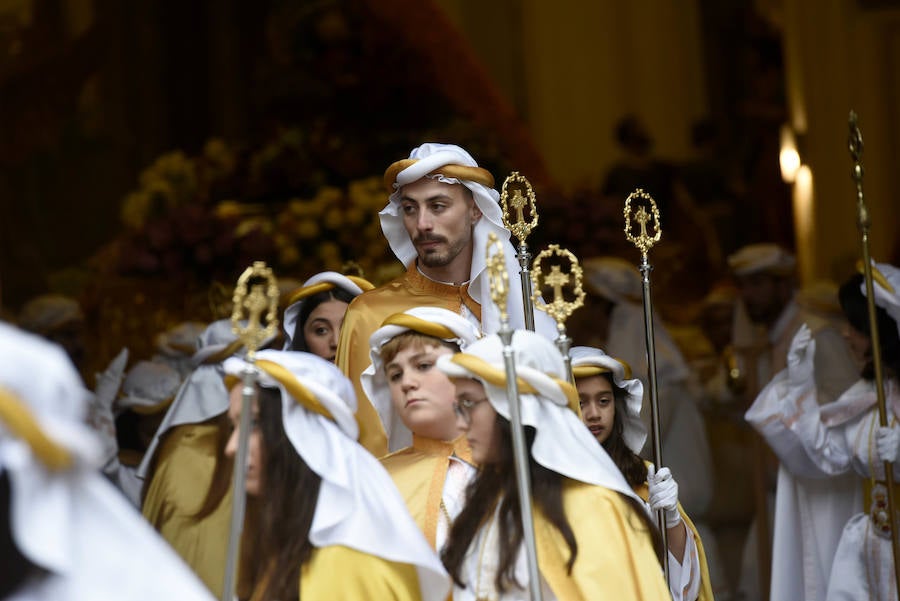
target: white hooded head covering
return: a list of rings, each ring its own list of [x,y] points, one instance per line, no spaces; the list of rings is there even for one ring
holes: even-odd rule
[[[424,334],[430,335],[455,344],[463,351],[480,336],[473,324],[463,317],[446,309],[430,307],[417,307],[387,318],[381,328],[375,331],[370,338],[370,350],[371,364],[361,375],[361,386],[380,416],[388,437],[389,451],[399,450],[412,444],[412,434],[394,409],[381,355],[381,349],[389,341],[401,333],[412,330]]]
[[[315,547],[341,545],[394,562],[414,565],[417,569],[423,600],[444,601],[451,585],[440,561],[407,511],[403,500],[386,471],[372,455],[356,442],[359,430],[355,419],[356,401],[351,383],[333,364],[310,353],[264,350],[256,354],[256,365],[260,373],[258,384],[263,387],[278,388],[281,394],[284,431],[301,459],[322,479],[309,537]],[[224,363],[225,373],[241,376],[247,365],[244,360],[233,356]]]
[[[575,346],[570,351],[571,362],[576,382],[581,378],[610,372],[614,384],[625,391],[625,405],[626,411],[623,417],[623,437],[626,445],[633,453],[638,454],[642,449],[647,437],[647,430],[640,418],[640,413],[643,397],[643,386],[639,379],[632,377],[631,368],[624,362],[608,355],[601,350],[593,347]]]
[[[728,264],[733,273],[739,277],[765,272],[777,275],[789,275],[795,272],[796,262],[795,257],[780,246],[774,243],[755,243],[743,247],[728,257]]]
[[[624,302],[641,303],[642,299],[642,283],[640,274],[633,264],[619,258],[610,256],[602,256],[586,259],[583,264],[586,284],[590,291],[616,304]]]
[[[158,352],[153,356],[152,361],[169,364],[179,372],[182,378],[186,377],[193,369],[191,359],[196,349],[196,341],[202,335],[208,324],[196,321],[185,321],[155,336],[155,346]]]
[[[167,364],[150,361],[139,361],[128,372],[122,385],[121,395],[114,405],[119,412],[130,409],[140,414],[147,415],[157,413],[167,409],[181,385],[182,379],[177,370]]]
[[[49,572],[18,591],[24,598],[57,600],[104,599],[140,600],[177,599],[212,601],[208,591],[111,484],[97,472],[102,461],[101,445],[95,434],[84,424],[88,395],[70,361],[59,347],[0,322],[0,471],[9,475],[11,486],[9,519],[14,542],[26,559]]]
[[[874,301],[877,306],[883,308],[895,322],[900,333],[900,269],[886,263],[877,263],[873,262],[873,279]],[[865,281],[861,285],[862,295],[866,295]]]
[[[290,350],[296,330],[300,312],[305,299],[315,294],[336,288],[344,290],[355,298],[363,292],[375,288],[372,284],[363,278],[355,276],[347,276],[331,271],[326,271],[315,275],[308,279],[298,288],[289,294],[283,318],[283,327],[285,338],[284,350]]]
[[[46,294],[31,299],[23,306],[18,319],[19,325],[26,330],[43,335],[47,334],[64,325],[74,321],[84,321],[84,316],[80,304],[73,298],[58,294]]]
[[[214,322],[207,327],[197,341],[197,350],[191,358],[196,368],[183,382],[153,438],[136,472],[138,477],[146,478],[161,437],[171,429],[179,425],[200,423],[227,412],[229,405],[228,392],[224,383],[221,363],[226,357],[244,350],[233,331],[229,319],[223,319]]]
[[[550,470],[579,481],[600,486],[637,498],[617,467],[575,413],[578,397],[574,386],[565,381],[566,373],[563,359],[555,345],[536,333],[525,330],[514,331],[512,343],[519,385],[522,423],[535,428],[536,432],[531,454],[535,461]],[[483,384],[490,403],[499,414],[509,420],[510,408],[506,390],[506,377],[502,343],[498,336],[492,335],[473,343],[465,352],[450,356],[443,356],[438,359],[438,367],[451,377],[474,378]]]
[[[459,146],[449,144],[427,143],[412,150],[408,159],[394,163],[385,173],[385,183],[391,195],[388,203],[379,214],[383,232],[397,258],[406,266],[417,257],[417,252],[404,226],[400,203],[402,186],[426,177],[450,184],[461,184],[471,191],[482,216],[473,227],[474,249],[470,274],[468,293],[481,307],[482,316],[481,325],[483,333],[492,333],[499,330],[500,318],[498,309],[491,300],[485,253],[489,234],[494,233],[503,244],[507,271],[512,279],[520,272],[515,249],[510,241],[510,232],[504,227],[498,193],[493,187],[493,177],[485,170],[479,167],[471,155]],[[508,301],[508,311],[512,328],[524,328],[524,310],[521,294],[510,294]],[[556,325],[543,311],[535,311],[535,329],[552,340],[556,334]]]

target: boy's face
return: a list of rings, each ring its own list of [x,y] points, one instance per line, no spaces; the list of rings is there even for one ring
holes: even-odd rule
[[[394,407],[404,424],[415,434],[429,438],[448,441],[457,438],[461,432],[458,428],[454,409],[455,389],[446,375],[435,367],[438,356],[452,354],[450,348],[437,344],[410,344],[397,352],[396,356],[385,365],[385,372]]]

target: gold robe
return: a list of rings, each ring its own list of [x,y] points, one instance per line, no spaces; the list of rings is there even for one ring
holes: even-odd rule
[[[701,539],[694,525],[682,507],[678,502],[678,509],[683,521],[692,537],[696,546],[697,550],[700,568],[700,589],[697,601],[714,601],[707,561]],[[646,502],[649,497],[649,491],[647,483],[634,488],[635,493]]]
[[[576,538],[578,554],[570,576],[565,568],[570,554],[568,546],[560,533],[546,518],[535,506],[535,531],[538,561],[541,574],[557,598],[562,601],[581,601],[605,599],[620,601],[639,601],[670,600],[671,597],[649,535],[620,494],[605,488],[567,479],[563,483],[563,503],[565,514]]]
[[[410,564],[397,563],[341,545],[333,545],[315,549],[306,563],[301,567],[298,596],[300,600],[366,601],[371,600],[416,601],[421,600],[421,591],[416,567]],[[268,601],[261,598],[268,579],[264,578],[251,596],[250,601]]]
[[[215,511],[200,521],[192,517],[202,505],[211,481],[215,465],[220,426],[214,423],[179,425],[170,431],[160,445],[156,465],[142,508],[142,514],[193,570],[217,598],[221,597],[227,552],[231,506],[231,487]]]
[[[436,533],[441,510],[440,505],[450,459],[450,455],[454,454],[468,463],[472,462],[470,449],[465,437],[461,435],[451,443],[422,437],[413,434],[413,445],[383,457],[381,461],[399,490],[415,522],[423,532],[431,547],[436,549]]]
[[[419,273],[414,260],[405,273],[386,284],[356,297],[351,303],[344,317],[335,363],[354,385],[358,403],[356,416],[360,431],[359,443],[377,457],[387,454],[387,439],[384,428],[376,411],[360,385],[360,374],[370,365],[369,340],[372,333],[379,328],[386,317],[418,306],[439,307],[461,314],[463,304],[480,320],[481,313],[480,305],[469,296],[466,285],[457,286],[439,283],[429,279]]]

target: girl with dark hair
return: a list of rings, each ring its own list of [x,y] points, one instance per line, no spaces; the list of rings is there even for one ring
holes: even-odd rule
[[[353,299],[363,292],[375,288],[369,281],[357,276],[347,276],[334,272],[326,271],[309,278],[303,285],[289,295],[283,321],[285,340],[284,350],[307,351],[330,361],[334,361],[340,330],[346,310]]]
[[[308,353],[263,350],[257,353],[256,367],[260,370],[257,397],[252,401],[253,420],[249,437],[246,491],[254,505],[248,513],[242,541],[239,598],[260,601],[299,599],[383,599],[445,601],[450,584],[437,557],[405,509],[403,500],[379,462],[357,443],[358,429],[354,416],[355,403],[351,384],[332,363]],[[236,454],[242,403],[240,385],[232,387],[228,414],[234,428],[224,451],[232,459]],[[248,365],[243,359],[231,358],[225,362],[225,372],[232,376],[241,375]]]
[[[704,549],[699,534],[678,501],[678,484],[667,467],[655,470],[638,455],[646,440],[647,431],[639,416],[644,392],[641,381],[631,377],[630,367],[625,363],[606,354],[601,350],[589,347],[573,347],[570,352],[582,418],[591,433],[607,452],[637,495],[647,503],[646,508],[649,512],[664,511],[667,526],[669,562],[669,587],[674,601],[691,600],[712,601],[713,596]]]
[[[843,334],[862,367],[860,379],[833,402],[819,405],[813,373],[816,345],[809,327],[803,326],[794,337],[788,356],[788,366],[759,395],[746,417],[763,435],[787,470],[796,476],[820,479],[814,510],[829,514],[831,523],[844,528],[831,531],[816,530],[803,544],[822,549],[823,542],[831,542],[830,553],[821,556],[819,568],[825,575],[827,594],[820,591],[815,598],[892,600],[897,597],[891,545],[891,533],[884,468],[885,462],[894,462],[894,478],[900,478],[897,467],[900,429],[897,425],[900,397],[898,378],[900,371],[900,270],[888,264],[873,264],[874,301],[884,376],[884,388],[889,427],[880,427],[874,378],[873,355],[864,279],[856,274],[844,283],[839,292],[841,307],[847,322]]]
[[[576,416],[578,398],[574,387],[563,380],[565,371],[562,357],[552,343],[534,332],[516,331],[513,338],[522,418],[526,433],[541,587],[545,601],[569,599],[666,600],[669,596],[654,547],[659,535],[622,475]],[[489,599],[504,601],[523,598],[530,582],[522,548],[523,534],[512,449],[502,343],[495,334],[473,343],[465,352],[438,358],[438,367],[449,375],[455,386],[460,428],[464,429],[475,461],[480,467],[467,491],[465,507],[454,522],[441,557],[454,582],[454,601]]]

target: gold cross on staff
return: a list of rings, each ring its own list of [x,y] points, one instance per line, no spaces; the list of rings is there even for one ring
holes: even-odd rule
[[[509,288],[509,281],[502,244],[492,231],[488,236],[488,241],[486,251],[486,267],[489,277],[491,299],[499,309],[501,322],[508,322],[507,303]]]
[[[644,190],[638,188],[627,197],[624,208],[625,226],[624,230],[626,239],[634,244],[644,257],[661,237],[660,215],[655,200]],[[632,232],[632,218],[638,223],[640,232],[636,237]],[[643,203],[636,210],[632,211],[632,205],[635,201]],[[655,233],[651,236],[648,230],[648,224],[650,224]]]
[[[646,212],[645,208],[642,205],[635,214],[635,220],[639,223],[641,232],[640,235],[642,237],[647,237],[647,233],[646,226],[647,222],[651,219],[651,215]]]
[[[559,265],[552,265],[550,273],[545,278],[545,284],[551,287],[553,291],[554,302],[563,299],[563,294],[562,287],[570,282],[571,275],[562,273]]]
[[[279,293],[276,279],[270,268],[262,261],[256,261],[242,273],[234,289],[231,321],[232,329],[247,350],[247,359],[253,361],[256,351],[263,341],[274,334],[278,325],[278,305]],[[262,317],[265,311],[266,327],[262,326]],[[246,309],[247,314],[246,319],[246,326],[242,326]]]
[[[503,223],[520,243],[524,243],[529,234],[538,224],[539,218],[536,206],[535,196],[532,186],[525,177],[516,172],[512,172],[510,176],[504,181],[500,198],[500,203]],[[516,220],[511,223],[510,216],[510,207],[515,211]],[[530,221],[526,221],[525,210],[528,206],[531,217]]]
[[[268,305],[268,300],[264,292],[261,284],[254,284],[250,292],[243,301],[243,306],[248,310],[248,328],[253,329],[261,327],[260,317]]]
[[[521,190],[517,188],[514,192],[510,203],[516,212],[516,222],[519,223],[525,222],[524,209],[527,203],[526,199],[522,194]]]

